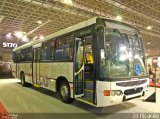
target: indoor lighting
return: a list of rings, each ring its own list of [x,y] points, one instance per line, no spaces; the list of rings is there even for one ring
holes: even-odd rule
[[[116,16],[116,20],[121,21],[122,21],[122,16],[118,16],[120,15]]]
[[[39,37],[36,36],[32,39],[35,40]]]
[[[146,56],[148,56],[147,52],[145,55]]]
[[[25,35],[22,39],[22,41],[27,42],[29,41],[28,37],[26,36]]]
[[[14,35],[18,38],[22,38],[23,37],[23,33],[19,31],[15,32]]]
[[[62,0],[62,3],[64,3],[68,5],[72,5],[73,4],[72,0]]]
[[[44,39],[43,35],[41,35],[40,38],[41,40]]]
[[[147,30],[151,30],[152,28],[152,26],[147,26],[146,28]]]
[[[38,24],[42,24],[42,22],[43,21],[40,20],[36,21]]]
[[[152,43],[149,42],[146,44],[150,45]]]
[[[5,36],[10,37],[11,37],[11,33],[9,33]]]

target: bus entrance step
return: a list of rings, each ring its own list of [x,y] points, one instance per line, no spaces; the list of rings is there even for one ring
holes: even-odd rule
[[[93,100],[93,96],[94,98],[93,93],[94,95],[93,90],[84,89],[84,94],[83,98],[86,100],[88,100],[92,102]]]
[[[76,99],[82,102],[86,103],[93,106],[97,106],[94,104],[93,103],[93,102],[89,100],[85,100],[87,99],[80,97],[82,98],[78,98]]]
[[[93,90],[94,82],[92,81],[85,81],[85,83],[84,88],[89,90]]]

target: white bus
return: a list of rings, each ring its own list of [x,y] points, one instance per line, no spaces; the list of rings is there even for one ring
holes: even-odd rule
[[[57,92],[59,95],[61,100],[66,103],[72,103],[75,99],[95,106],[100,107],[117,104],[127,100],[134,97],[141,96],[145,95],[148,90],[149,80],[148,75],[146,71],[146,67],[144,51],[142,44],[142,40],[138,30],[134,27],[125,23],[113,20],[103,18],[99,17],[95,17],[67,28],[54,33],[47,36],[42,40],[38,40],[30,42],[26,44],[16,48],[13,51],[13,76],[21,79],[22,86],[26,86],[27,83],[33,84],[34,86],[41,87]]]

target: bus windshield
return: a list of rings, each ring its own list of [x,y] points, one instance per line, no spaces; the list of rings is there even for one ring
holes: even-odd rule
[[[115,78],[131,78],[143,76],[146,76],[147,74],[145,66],[144,54],[142,45],[141,38],[136,34],[122,33],[118,30],[117,29],[114,29],[110,30],[106,30],[105,35],[105,39],[104,43],[105,47],[104,50],[101,50],[100,68],[99,73],[100,79],[104,79],[103,80],[110,78],[108,79]]]

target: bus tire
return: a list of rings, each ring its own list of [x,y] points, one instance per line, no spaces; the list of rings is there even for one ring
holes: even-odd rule
[[[59,96],[62,102],[69,104],[73,102],[74,100],[74,99],[70,97],[70,88],[68,82],[64,81],[62,81],[59,86],[59,92],[58,90]]]
[[[22,72],[20,76],[21,81],[21,85],[24,87],[28,85],[27,84],[25,81],[25,74]]]

